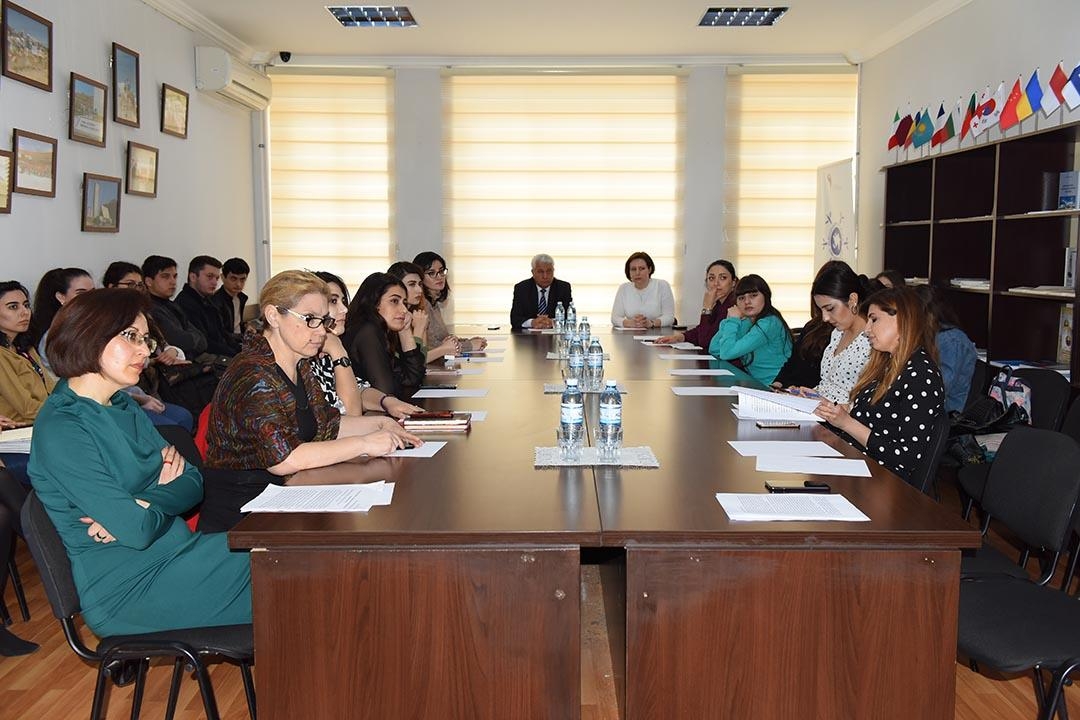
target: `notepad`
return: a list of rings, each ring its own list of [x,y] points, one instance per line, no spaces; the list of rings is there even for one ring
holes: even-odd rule
[[[379,481],[374,483],[355,485],[280,486],[272,484],[256,497],[241,508],[241,512],[366,512],[375,506],[387,506],[391,504],[395,484]]]
[[[794,493],[772,494],[747,494],[717,493],[716,498],[729,518],[734,521],[828,521],[869,522],[869,518],[844,497],[837,494],[812,494]]]

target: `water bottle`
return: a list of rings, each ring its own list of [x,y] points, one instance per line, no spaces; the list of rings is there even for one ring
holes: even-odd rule
[[[561,326],[566,317],[562,301],[560,301],[556,304],[553,321],[556,326],[561,330]]]
[[[590,324],[587,317],[583,316],[581,322],[578,327],[578,331],[581,336],[586,340],[590,337],[591,331]]]
[[[559,434],[559,446],[560,454],[563,459],[570,460],[576,459],[584,442],[584,414],[583,397],[578,384],[578,380],[570,377],[566,382],[566,386],[561,398]]]
[[[603,379],[603,350],[597,337],[592,337],[586,356],[586,389],[596,391],[601,390]]]
[[[571,301],[567,308],[565,318],[567,324],[576,331],[577,323],[577,313],[573,302]]]
[[[560,358],[568,358],[570,348],[574,335],[575,329],[569,322],[565,322],[562,338],[562,345],[560,351]]]
[[[610,379],[605,382],[605,387],[599,398],[599,427],[597,439],[597,448],[600,459],[610,461],[617,459],[622,442],[622,400],[615,380]]]
[[[568,359],[569,377],[576,379],[582,378],[585,362],[585,356],[584,347],[580,336],[576,334],[572,334],[572,338],[569,344],[567,353]]]

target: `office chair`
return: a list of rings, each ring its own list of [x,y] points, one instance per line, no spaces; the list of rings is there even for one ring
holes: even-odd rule
[[[1022,368],[1014,371],[1011,375],[1024,381],[1031,389],[1031,427],[1058,431],[1062,425],[1071,392],[1069,381],[1057,371],[1044,368]]]
[[[174,716],[182,673],[186,665],[194,670],[208,720],[220,720],[205,657],[218,657],[240,664],[250,717],[256,719],[255,692],[250,668],[254,661],[252,625],[239,625],[177,629],[143,634],[102,637],[94,650],[84,643],[74,619],[81,609],[69,559],[62,541],[36,494],[31,491],[22,508],[22,521],[28,544],[37,566],[54,615],[60,622],[69,646],[80,657],[99,666],[90,720],[103,719],[106,682],[111,678],[118,684],[126,684],[131,667],[135,670],[132,719],[139,716],[149,659],[153,657],[171,657],[174,663],[166,714],[167,720]]]
[[[936,419],[931,438],[931,444],[929,450],[920,460],[916,466],[908,482],[922,493],[936,496],[936,478],[938,467],[947,445],[949,437],[950,423],[949,418],[945,413],[941,413]]]
[[[0,503],[6,506],[11,513],[15,536],[11,546],[11,556],[0,560],[7,563],[10,578],[23,621],[28,622],[31,618],[23,586],[15,558],[16,545],[18,537],[23,537],[23,532],[20,517],[21,508],[25,500],[27,490],[7,469],[0,467]],[[0,594],[0,621],[5,625],[11,624],[12,619],[5,602]]]

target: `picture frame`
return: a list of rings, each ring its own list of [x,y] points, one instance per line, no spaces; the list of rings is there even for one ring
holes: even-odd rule
[[[103,84],[71,71],[69,98],[69,139],[99,147],[106,147],[106,125],[108,97],[108,88]]]
[[[8,214],[11,212],[14,163],[14,156],[12,152],[0,150],[0,214]]]
[[[18,129],[14,129],[12,146],[14,157],[13,192],[48,197],[56,197],[57,139]]]
[[[2,75],[52,93],[53,47],[52,36],[53,24],[48,20],[8,0],[2,0],[2,22],[3,30],[0,39],[2,47]]]
[[[173,86],[163,83],[161,95],[161,132],[185,139],[188,133],[188,115],[189,97],[188,93]]]
[[[83,195],[81,209],[81,231],[89,232],[115,233],[119,231],[120,211],[120,194],[121,178],[89,173],[83,173]]]
[[[140,127],[140,56],[138,52],[114,42],[112,46],[113,100],[113,122],[136,128]]]
[[[159,152],[158,148],[129,141],[127,151],[127,168],[125,186],[125,193],[152,198],[157,196],[157,172]]]

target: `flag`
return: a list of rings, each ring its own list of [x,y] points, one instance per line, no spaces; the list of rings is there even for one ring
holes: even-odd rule
[[[1059,108],[1063,100],[1062,90],[1068,83],[1068,78],[1060,62],[1052,74],[1048,84],[1048,92],[1044,93],[1042,107],[1044,114],[1048,116]]]
[[[1022,118],[1019,117],[1018,108],[1023,93],[1019,77],[1015,82],[1005,102],[1000,115],[1000,127],[1003,132],[1018,124]]]
[[[1038,67],[1032,74],[1025,88],[1025,94],[1027,105],[1029,111],[1028,115],[1033,114],[1039,110],[1042,106],[1043,100],[1043,93]],[[1021,120],[1025,119],[1022,116]]]
[[[928,108],[922,112],[920,119],[916,122],[912,140],[914,147],[918,148],[927,143],[931,140],[934,130],[934,124]]]
[[[896,136],[901,121],[898,109],[895,112],[887,145],[887,149],[891,150],[899,145],[899,141]]]
[[[911,146],[916,126],[921,120],[921,111],[918,111],[908,126],[904,134],[904,140],[901,144],[905,149]]]
[[[980,97],[980,103],[976,109],[975,116],[972,122],[972,134],[976,137],[999,122],[1002,110],[1004,90],[1004,83],[1001,83],[997,91],[991,97],[988,85]]]
[[[962,116],[960,135],[962,141],[969,133],[977,108],[977,102],[976,93],[972,92],[966,110]]]
[[[890,147],[902,147],[906,146],[914,122],[910,112],[900,119],[894,138],[890,140]],[[895,139],[895,144],[892,143]]]
[[[1073,70],[1069,77],[1069,81],[1062,90],[1062,96],[1064,101],[1068,106],[1071,111],[1080,106],[1080,63]]]
[[[939,145],[955,136],[954,112],[946,113],[942,104],[935,126],[935,130],[931,142],[932,147]],[[960,107],[958,101],[957,110],[958,114]]]

